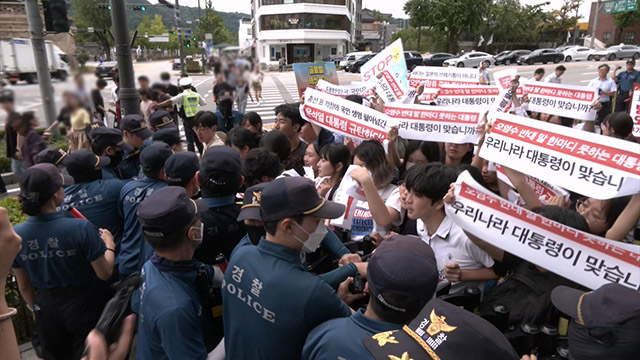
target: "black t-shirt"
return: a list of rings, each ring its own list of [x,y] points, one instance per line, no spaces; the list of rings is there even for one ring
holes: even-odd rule
[[[18,135],[10,125],[14,121],[20,121],[21,117],[20,113],[16,112],[11,112],[7,117],[5,123],[5,132],[6,148],[7,158],[13,158],[16,152],[17,148],[17,135]]]
[[[234,203],[227,205],[211,207],[203,213],[201,218],[204,228],[204,232],[203,241],[195,252],[194,258],[207,264],[214,264],[217,256],[221,253],[225,255],[226,259],[229,259],[233,250],[240,241],[247,233],[243,223],[237,221],[241,205]],[[214,201],[218,199],[202,199],[206,201]]]
[[[70,128],[71,128],[70,118],[70,114],[68,110],[67,109],[63,107],[60,111],[56,120],[62,123],[65,127]]]
[[[181,92],[179,88],[175,85],[173,84],[169,84],[167,85],[166,86],[166,93],[167,93],[172,96],[172,97],[177,95]]]
[[[102,114],[104,117],[105,113],[104,111],[99,109],[98,107],[102,107],[104,110],[104,101],[102,96],[100,90],[94,88],[91,92],[91,98],[93,103],[95,107],[96,112]]]

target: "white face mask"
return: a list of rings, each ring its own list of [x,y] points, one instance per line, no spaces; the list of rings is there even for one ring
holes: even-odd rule
[[[302,226],[294,222],[300,229],[308,235],[307,241],[303,241],[294,235],[292,235],[296,240],[303,244],[302,248],[301,250],[306,253],[312,253],[317,250],[328,231],[327,230],[322,221],[319,221],[317,227],[312,233],[308,233]]]

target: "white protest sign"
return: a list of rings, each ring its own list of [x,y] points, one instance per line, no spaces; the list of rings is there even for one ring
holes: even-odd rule
[[[640,189],[640,144],[521,117],[509,114],[493,113],[490,117],[495,117],[490,134],[486,134],[480,157],[508,167],[528,175],[544,179],[552,179],[557,186],[597,199],[606,199],[638,193]]]
[[[565,85],[561,84],[532,81],[528,81],[525,85],[525,89],[529,99],[528,110],[543,113],[588,121],[592,121],[596,118],[597,112],[593,107],[593,103],[599,99],[598,89],[584,86]]]
[[[361,67],[361,73],[362,81],[366,83],[375,82],[377,75],[385,70],[389,71],[392,75],[402,83],[405,88],[407,87],[407,73],[408,75],[403,49],[402,41],[400,38],[380,52]]]
[[[439,106],[457,106],[470,107],[484,110],[488,110],[503,90],[496,86],[443,85],[440,89],[435,103]],[[518,96],[523,94],[522,88],[518,88],[517,92]]]
[[[350,137],[367,140],[368,139],[376,139],[380,141],[386,139],[387,132],[393,126],[397,126],[398,122],[382,113],[360,104],[313,89],[308,89],[305,93],[304,104],[300,104],[300,112],[303,118],[312,123],[320,126],[330,131],[339,133]]]
[[[636,137],[640,137],[640,83],[634,83],[634,90],[631,101],[630,110],[630,114],[633,120],[633,129],[632,134]]]
[[[429,104],[435,101],[436,95],[438,91],[438,89],[434,88],[424,88],[423,92],[418,98],[419,101],[424,104]]]
[[[444,85],[462,85],[479,84],[480,75],[478,69],[468,68],[421,66],[417,66],[411,73],[409,81],[409,87],[416,88],[423,84],[425,88],[439,88]]]
[[[410,104],[401,104],[395,103],[384,107],[385,114],[399,121],[398,127],[399,135],[406,139],[412,139],[426,141],[448,142],[455,143],[478,143],[480,135],[477,131],[477,127],[482,118],[482,114],[478,111],[471,109],[429,106]]]
[[[363,85],[367,86],[366,90],[361,94],[360,95],[366,98],[371,97],[375,95],[375,84],[369,83],[364,83],[360,81],[353,81],[352,80],[351,85],[355,85],[359,86],[365,84]]]
[[[517,74],[517,69],[513,68],[509,68],[504,70],[493,72],[492,77],[493,75],[494,83],[502,89],[507,89],[511,88],[511,81]]]
[[[379,77],[376,82],[376,92],[385,103],[392,103],[404,98],[407,94],[407,90],[388,70],[384,70]]]
[[[336,85],[322,79],[317,82],[316,88],[321,91],[329,94],[337,96],[344,97],[351,95],[362,95],[369,89],[369,85],[363,83],[347,85]]]
[[[637,245],[620,247],[614,242],[577,230],[541,216],[498,197],[475,182],[467,171],[458,176],[455,186],[455,202],[445,205],[446,213],[455,223],[467,232],[501,249],[561,276],[591,289],[595,289],[607,283],[617,283],[638,290],[640,283],[640,251]]]
[[[548,201],[555,196],[563,197],[567,201],[570,195],[566,190],[540,179],[530,176],[525,175],[525,179],[527,183],[534,191],[543,204],[547,204]],[[515,188],[504,171],[501,165],[495,164],[497,176],[498,179],[502,181],[510,187]],[[514,202],[521,206],[525,203],[523,202]],[[522,199],[518,196],[519,201],[522,201]],[[513,193],[517,195],[514,191]]]
[[[351,172],[359,166],[355,165],[350,165],[346,172],[341,181],[340,187],[340,191],[342,191],[349,196],[362,201],[366,201],[366,196],[362,187],[358,182],[351,177]]]

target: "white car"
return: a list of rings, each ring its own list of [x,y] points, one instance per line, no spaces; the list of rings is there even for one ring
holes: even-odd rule
[[[587,47],[581,46],[575,46],[577,47],[572,47],[563,51],[562,53],[566,62],[584,60],[588,60],[590,61],[594,59],[593,54],[596,51]]]
[[[468,53],[459,57],[454,58],[444,61],[443,66],[468,67],[479,67],[482,62],[486,60],[490,62],[491,66],[495,64],[495,60],[493,56],[487,53],[481,52],[471,52],[473,53]]]
[[[636,59],[640,58],[640,48],[635,46],[629,45],[620,44],[611,46],[601,51],[597,51],[593,53],[593,59],[598,60],[603,59],[611,61],[618,59],[631,58]]]

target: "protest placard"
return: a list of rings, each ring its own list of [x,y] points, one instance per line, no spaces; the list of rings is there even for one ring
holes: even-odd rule
[[[462,85],[479,84],[479,71],[476,69],[468,68],[421,66],[417,66],[411,73],[409,81],[409,86],[416,89],[419,85],[423,84],[425,88],[439,88],[444,85]]]
[[[502,89],[506,89],[511,88],[511,81],[517,74],[517,69],[513,68],[509,68],[501,71],[497,71],[492,74],[495,84]]]
[[[522,117],[500,113],[492,113],[489,120],[493,122],[491,132],[487,134],[480,153],[481,157],[529,175],[544,179],[552,179],[557,186],[597,199],[608,199],[637,193],[640,188],[640,144]]]
[[[529,101],[528,108],[530,111],[543,113],[588,121],[592,121],[596,118],[597,112],[593,107],[593,103],[599,99],[598,89],[589,87],[532,81],[528,81],[525,85],[525,89],[528,95]]]
[[[497,86],[460,85],[443,85],[438,92],[436,103],[439,106],[450,106],[474,108],[482,110],[488,110],[501,93],[502,89]],[[523,88],[519,88],[516,92],[520,97],[523,93]]]
[[[390,103],[398,101],[402,99],[407,95],[407,91],[405,87],[396,79],[393,76],[388,70],[383,70],[381,74],[377,80],[376,85],[376,92],[385,103]]]
[[[380,52],[361,67],[361,73],[362,81],[366,83],[376,83],[377,75],[385,70],[389,71],[406,89],[407,85],[407,76],[408,72],[406,66],[403,49],[402,40],[398,39]]]
[[[393,126],[397,126],[398,121],[389,117],[386,115],[368,107],[310,88],[305,93],[304,104],[300,104],[300,113],[305,120],[334,132],[358,139],[376,139],[380,141],[386,139],[387,132]]]
[[[596,289],[607,283],[617,283],[639,291],[640,283],[640,251],[638,246],[614,242],[577,230],[541,216],[505,200],[485,189],[474,180],[466,170],[458,178],[455,185],[455,201],[451,204],[446,204],[445,209],[448,216],[465,231],[499,248],[565,278],[592,289]]]
[[[477,127],[482,119],[481,112],[470,109],[447,107],[426,106],[422,105],[394,103],[385,107],[384,111],[386,115],[397,120],[399,135],[406,139],[412,139],[426,141],[448,142],[455,143],[478,143],[480,135],[477,131]]]
[[[570,193],[566,190],[535,177],[525,175],[525,179],[527,183],[534,191],[538,197],[538,198],[543,204],[547,204],[548,201],[555,196],[559,196],[567,200],[569,199]],[[506,184],[511,188],[515,188],[508,177],[505,173],[501,165],[495,164],[497,176],[498,179]],[[510,200],[520,206],[523,206],[524,202],[517,192],[509,190]]]
[[[339,82],[334,62],[326,62],[324,63],[294,63],[293,66],[295,76],[299,94],[297,95],[302,96],[306,88],[310,86],[315,87],[321,79],[335,85],[339,85]]]
[[[633,120],[633,136],[640,137],[640,83],[634,83],[634,90],[631,101],[630,108],[630,114]]]
[[[343,85],[336,85],[331,83],[324,80],[320,80],[316,85],[316,89],[323,92],[336,96],[345,97],[351,95],[359,95],[363,96],[370,88],[370,86],[366,84],[359,82],[357,84]]]
[[[438,89],[432,88],[424,88],[423,93],[419,96],[418,97],[419,102],[425,104],[430,104],[435,101],[436,95],[438,91]]]

